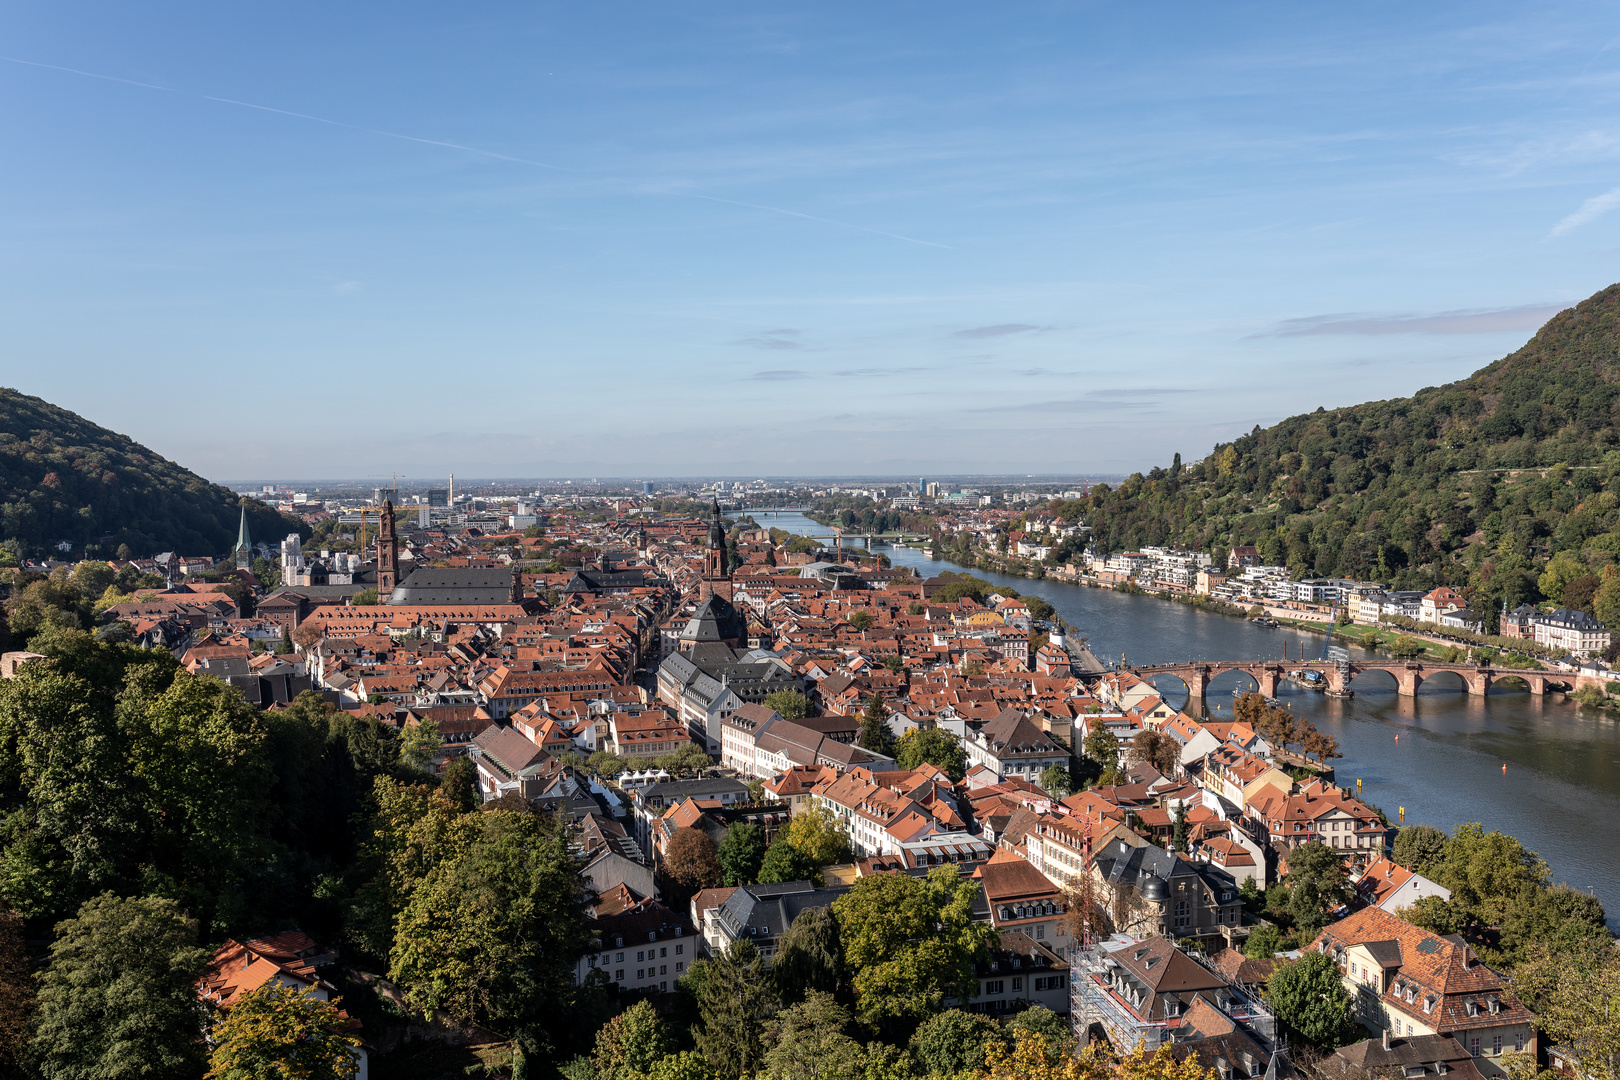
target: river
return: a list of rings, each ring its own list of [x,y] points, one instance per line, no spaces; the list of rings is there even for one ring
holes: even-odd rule
[[[1335,763],[1339,784],[1363,783],[1363,797],[1396,821],[1403,806],[1407,823],[1427,823],[1449,830],[1459,823],[1476,821],[1511,834],[1548,861],[1554,878],[1602,898],[1613,929],[1620,921],[1620,722],[1592,715],[1557,695],[1543,697],[1502,689],[1481,698],[1429,684],[1414,697],[1399,697],[1389,677],[1372,672],[1354,680],[1355,698],[1341,701],[1286,684],[1278,697],[1338,741],[1344,756]],[[1046,599],[1106,664],[1125,656],[1135,665],[1200,658],[1248,660],[1321,655],[1323,635],[1283,628],[1265,629],[1239,618],[1204,612],[1179,603],[1050,580],[1034,580],[968,570],[979,577]],[[925,576],[965,569],[912,548],[884,546],[878,550]],[[799,534],[825,534],[829,530],[798,514],[758,515],[759,523]],[[1213,681],[1205,699],[1211,711],[1231,712],[1231,691],[1244,676],[1230,672]],[[1174,679],[1162,688],[1172,705],[1183,705],[1186,690]]]

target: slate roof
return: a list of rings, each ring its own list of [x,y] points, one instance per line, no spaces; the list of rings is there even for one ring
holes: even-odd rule
[[[500,605],[513,603],[514,572],[505,568],[418,568],[395,588],[386,601],[388,606],[411,605]]]
[[[679,641],[692,643],[719,642],[730,640],[741,640],[746,637],[746,626],[743,618],[731,602],[718,595],[711,595],[697,610],[679,635]]]
[[[807,881],[752,885],[739,888],[716,912],[717,919],[731,940],[747,939],[759,944],[771,942],[782,935],[802,911],[828,906],[848,890],[847,886],[817,887]]]

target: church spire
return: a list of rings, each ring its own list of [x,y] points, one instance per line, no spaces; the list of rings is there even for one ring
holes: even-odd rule
[[[246,504],[242,503],[240,512],[239,533],[234,550],[235,556],[235,565],[242,569],[250,569],[252,560],[252,548],[246,513]]]

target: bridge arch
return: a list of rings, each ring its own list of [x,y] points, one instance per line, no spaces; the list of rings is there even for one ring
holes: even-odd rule
[[[1372,667],[1356,670],[1350,681],[1351,689],[1364,692],[1400,692],[1400,680],[1394,673],[1382,667]]]
[[[1428,689],[1437,692],[1468,692],[1470,688],[1467,678],[1459,672],[1452,670],[1443,670],[1425,673],[1421,685],[1421,689]]]

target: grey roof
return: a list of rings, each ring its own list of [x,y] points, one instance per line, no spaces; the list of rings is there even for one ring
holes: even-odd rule
[[[460,605],[499,605],[513,603],[514,571],[505,568],[485,569],[463,568],[418,568],[398,585],[387,599],[389,605],[411,604]]]
[[[684,642],[701,643],[743,639],[746,635],[745,621],[730,602],[718,595],[711,595],[697,611],[679,635],[679,639]]]
[[[833,901],[848,891],[848,886],[818,887],[807,881],[785,883],[752,885],[739,888],[715,913],[730,940],[768,941],[780,937],[803,911],[830,906]]]
[[[1114,840],[1095,856],[1095,866],[1107,883],[1138,886],[1150,877],[1168,883],[1173,877],[1198,875],[1198,867],[1192,862],[1181,859],[1155,846],[1134,847],[1122,840]]]
[[[1394,940],[1362,943],[1364,947],[1372,957],[1376,961],[1384,968],[1399,968],[1402,964],[1402,957],[1399,942]]]
[[[577,570],[563,588],[564,593],[589,592],[598,592],[612,589],[639,588],[645,584],[646,574],[642,568],[615,570]]]

